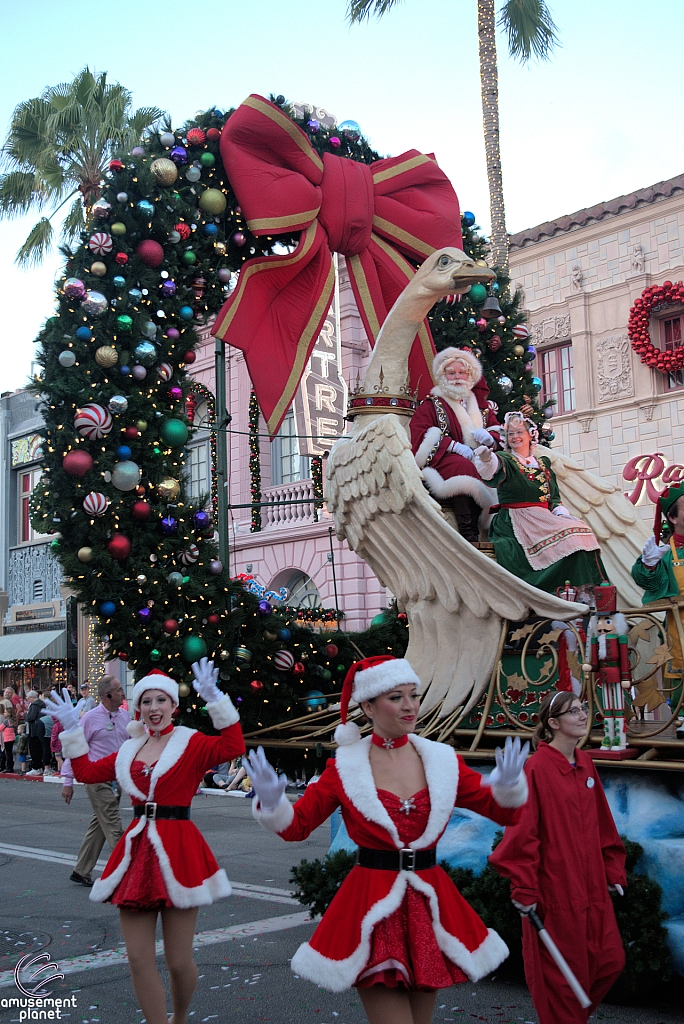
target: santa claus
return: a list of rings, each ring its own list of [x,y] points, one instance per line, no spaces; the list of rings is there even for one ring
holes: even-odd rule
[[[494,409],[487,401],[489,390],[483,376],[481,364],[471,351],[449,347],[437,354],[433,362],[433,377],[437,384],[418,408],[411,422],[411,432],[413,452],[429,491],[441,504],[450,504],[460,533],[470,542],[477,542],[488,521],[489,509],[497,497],[482,482],[472,461],[473,450],[481,445],[493,446],[496,440],[487,428],[498,425]]]

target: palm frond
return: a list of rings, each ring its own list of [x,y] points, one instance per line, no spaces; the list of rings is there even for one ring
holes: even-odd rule
[[[74,201],[64,220],[61,233],[61,239],[63,243],[68,243],[74,241],[83,229],[86,223],[85,210],[81,197],[79,195]]]
[[[15,261],[20,267],[25,268],[39,265],[52,244],[53,228],[49,220],[43,217],[33,227],[18,252]]]
[[[507,0],[501,10],[499,17],[499,26],[507,35],[509,52],[512,57],[524,63],[528,62],[532,56],[540,60],[548,59],[556,46],[560,45],[557,33],[557,28],[552,18],[548,7],[544,0]]]
[[[36,191],[36,182],[35,175],[29,172],[14,171],[0,176],[0,217],[11,219],[25,213],[31,206],[35,204],[40,194]]]
[[[401,0],[349,0],[347,11],[347,16],[350,23],[359,23],[366,19],[370,19],[371,15],[380,18]]]

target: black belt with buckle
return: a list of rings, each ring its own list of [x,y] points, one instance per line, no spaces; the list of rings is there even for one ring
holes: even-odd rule
[[[144,817],[148,820],[166,819],[175,820],[188,820],[190,817],[190,807],[186,806],[181,806],[161,805],[154,802],[146,802],[145,804],[135,806],[133,813],[136,818]]]
[[[407,848],[393,851],[377,850],[366,848],[358,848],[356,858],[356,864],[363,867],[382,870],[397,871],[414,871],[425,870],[436,865],[436,848],[417,851]]]

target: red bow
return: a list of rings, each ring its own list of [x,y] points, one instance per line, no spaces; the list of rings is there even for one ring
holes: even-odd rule
[[[335,285],[331,251],[345,255],[351,283],[368,338],[374,344],[385,317],[415,271],[403,254],[421,262],[436,249],[448,246],[462,247],[459,204],[452,186],[433,157],[413,151],[368,165],[329,154],[319,157],[303,131],[278,107],[258,95],[252,95],[232,114],[221,135],[221,154],[232,187],[253,235],[280,235],[302,231],[297,249],[290,254],[255,258],[243,264],[237,288],[222,308],[211,333],[242,351],[270,434],[275,435],[290,405],[330,305]],[[426,321],[418,332],[409,363],[412,385],[423,398],[433,385],[430,368],[435,350]]]

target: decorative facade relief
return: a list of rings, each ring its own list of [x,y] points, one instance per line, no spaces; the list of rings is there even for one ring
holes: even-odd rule
[[[599,340],[596,344],[598,397],[599,402],[607,402],[634,396],[634,385],[630,354],[630,344],[626,335],[619,335]]]
[[[38,600],[48,602],[61,599],[62,572],[58,563],[51,553],[47,543],[43,543],[16,548],[10,551],[10,557],[8,577],[8,606],[30,604],[36,602],[35,581],[42,581],[42,591]]]
[[[537,323],[530,325],[532,340],[535,345],[539,345],[556,340],[570,340],[571,336],[570,313],[562,316],[554,316],[548,317]]]

